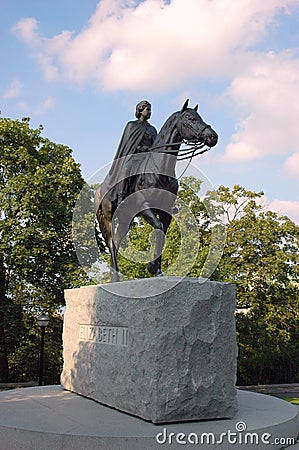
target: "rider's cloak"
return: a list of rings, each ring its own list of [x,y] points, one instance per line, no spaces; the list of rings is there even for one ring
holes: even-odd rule
[[[132,159],[131,155],[135,155],[144,151],[148,151],[150,146],[154,141],[157,135],[157,131],[156,128],[147,122],[143,122],[138,120],[128,122],[124,130],[111,167],[109,172],[104,181],[104,187],[105,192],[102,192],[103,196],[109,191],[109,197],[110,201],[115,200],[118,192],[117,185],[122,179],[132,174],[133,165],[136,164],[135,158]]]

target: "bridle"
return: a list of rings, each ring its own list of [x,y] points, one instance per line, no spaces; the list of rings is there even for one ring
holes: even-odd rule
[[[167,144],[162,144],[150,148],[150,151],[155,150],[160,148],[164,148],[163,153],[177,154],[177,160],[180,161],[188,159],[192,160],[192,158],[208,151],[212,148],[207,146],[204,142],[198,143],[194,143],[186,139],[181,139],[180,141]],[[167,147],[172,147],[178,145],[182,145],[180,144],[185,144],[186,148],[181,149],[180,148],[178,152],[176,149],[167,149]],[[185,127],[192,131],[196,135],[194,128],[188,123],[184,123]],[[204,132],[207,128],[211,128],[211,125],[206,124],[200,132],[200,134],[202,137]],[[178,130],[181,136],[183,131]]]

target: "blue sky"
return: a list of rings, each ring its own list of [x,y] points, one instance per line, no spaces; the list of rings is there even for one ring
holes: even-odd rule
[[[87,181],[95,172],[111,162],[126,121],[134,119],[135,104],[140,100],[149,99],[153,110],[151,123],[159,129],[170,114],[179,109],[187,97],[192,105],[199,103],[199,110],[204,119],[220,134],[219,143],[210,153],[197,157],[194,163],[211,181],[214,186],[239,184],[251,190],[264,190],[265,204],[299,223],[298,181],[299,177],[299,0],[293,0],[187,0],[146,0],[142,1],[102,0],[53,0],[49,2],[41,0],[0,0],[0,28],[2,68],[0,90],[2,117],[18,118],[30,116],[33,127],[43,124],[45,136],[56,142],[65,144],[72,148],[74,157],[81,165],[83,175]]]

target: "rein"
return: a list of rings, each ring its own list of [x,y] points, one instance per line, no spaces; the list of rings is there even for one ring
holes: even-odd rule
[[[180,141],[168,144],[162,144],[158,146],[151,147],[149,151],[155,150],[161,148],[170,147],[176,145],[180,145],[183,143],[188,146],[188,148],[182,149],[179,150],[177,160],[180,161],[187,159],[191,159],[194,157],[204,153],[210,150],[210,147],[206,147],[205,149],[201,150],[205,145],[204,143],[198,144],[191,144],[187,141],[186,140],[182,140]],[[162,152],[171,154],[177,152],[177,150],[172,150],[174,149],[169,150],[165,149],[166,150]]]
[[[182,155],[177,157],[177,161],[181,161],[189,159],[189,160],[185,168],[181,174],[177,178],[177,180],[180,180],[183,176],[187,170],[193,158],[210,150],[211,148],[212,147],[207,147],[202,150],[201,150],[205,145],[204,143],[198,144],[193,144],[191,145],[188,141],[184,140],[181,140],[181,141],[169,144],[164,144],[157,146],[153,147],[152,146],[150,150],[154,150],[160,148],[167,147],[175,145],[179,145],[183,143],[188,146],[188,148],[182,149],[179,150],[178,154],[179,156],[179,153],[183,153]],[[171,154],[177,151],[175,150],[166,150],[162,153],[166,153]]]
[[[202,148],[206,145],[204,144],[194,144],[190,146],[188,147],[190,148],[183,149],[179,151],[184,153],[180,156],[178,156],[177,160],[180,161],[187,159],[191,159],[194,157],[204,153],[210,150],[212,148],[210,147]],[[203,150],[200,149],[204,148],[203,149]]]
[[[193,158],[194,157],[204,153],[210,150],[211,148],[212,147],[207,147],[204,149],[200,151],[199,150],[206,144],[197,144],[199,145],[194,144],[192,147],[192,149],[187,149],[185,150],[186,152],[184,157],[177,158],[178,161],[189,159],[189,160],[184,170],[183,171],[177,179],[177,180],[181,179],[187,170]]]

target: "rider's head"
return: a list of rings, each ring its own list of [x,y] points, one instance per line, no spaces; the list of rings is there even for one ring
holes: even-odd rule
[[[142,113],[145,109],[148,111],[148,118],[150,117],[151,111],[151,105],[148,101],[144,100],[140,102],[136,105],[136,110],[135,115],[137,119],[139,119]]]

